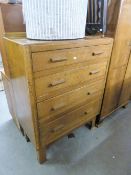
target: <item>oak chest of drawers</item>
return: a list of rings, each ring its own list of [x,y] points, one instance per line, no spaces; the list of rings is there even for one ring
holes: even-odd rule
[[[38,154],[38,159],[40,163],[44,162],[46,159],[46,147],[61,137],[68,134],[76,128],[89,122],[95,123],[96,117],[100,111],[105,85],[112,47],[113,40],[110,38],[98,38],[64,41],[51,41],[53,42],[45,41],[34,41],[19,37],[15,38],[11,37],[5,37],[4,41],[6,49],[11,77],[11,82],[14,95],[16,110],[16,114],[22,131],[31,141],[34,145]]]

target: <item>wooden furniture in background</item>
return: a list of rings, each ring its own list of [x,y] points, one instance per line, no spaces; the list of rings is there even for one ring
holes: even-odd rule
[[[27,138],[29,138],[34,145],[38,154],[38,159],[41,164],[46,160],[46,147],[61,137],[68,134],[73,130],[78,127],[89,122],[93,125],[95,124],[96,117],[100,112],[101,105],[110,58],[113,40],[110,38],[97,38],[76,40],[64,41],[51,41],[53,42],[35,41],[29,40],[25,38],[14,38],[6,37],[4,40],[6,48],[11,79],[12,89],[14,93],[16,111],[16,115],[20,125],[21,130]]]
[[[115,21],[111,22],[110,29],[109,29],[114,37],[114,44],[112,53],[110,66],[107,81],[106,86],[101,113],[101,115],[99,119],[103,119],[117,109],[122,106],[124,106],[129,103],[128,102],[130,97],[131,81],[131,63],[130,65],[131,59],[130,55],[131,49],[131,0],[126,0],[122,1],[115,1],[113,0],[114,5],[116,3],[114,2],[118,3],[119,11],[117,8],[116,13],[120,13],[115,15],[119,17],[118,18],[116,28],[116,29],[113,34],[113,30],[115,29]],[[113,19],[115,14],[113,12]]]
[[[113,37],[115,37],[116,29],[118,22],[118,18],[120,14],[120,10],[122,5],[122,0],[109,0],[108,4],[108,8],[107,23],[107,34]]]
[[[12,4],[0,3],[0,27],[1,25],[0,30],[0,50],[2,55],[2,59],[5,73],[9,78],[10,74],[8,67],[8,63],[7,62],[5,50],[2,39],[4,35],[4,33],[13,32],[25,32],[25,25],[23,23],[22,6],[23,5],[17,4]]]
[[[5,33],[10,32],[25,32],[25,26],[23,23],[22,6],[19,4],[14,4],[0,3],[0,52],[1,52],[4,69],[4,71],[2,75],[3,79],[3,81],[5,89],[7,100],[9,108],[9,110],[11,114],[12,115],[14,120],[18,127],[19,127],[19,124],[16,117],[16,113],[14,97],[12,89],[12,86],[10,80],[10,71],[8,65],[7,56],[6,58],[6,53],[3,41],[3,37]]]

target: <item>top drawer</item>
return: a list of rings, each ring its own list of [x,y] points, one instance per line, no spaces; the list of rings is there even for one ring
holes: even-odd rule
[[[101,58],[105,58],[110,56],[112,45],[98,45],[100,46],[96,46],[86,47],[76,48],[60,50],[50,51],[34,53],[32,54],[33,66],[33,72],[43,71],[43,70],[60,67],[63,66],[67,66],[73,64],[82,62],[87,61],[91,59]]]

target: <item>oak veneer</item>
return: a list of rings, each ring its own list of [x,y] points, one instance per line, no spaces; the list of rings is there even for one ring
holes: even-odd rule
[[[2,55],[2,59],[4,68],[4,71],[6,75],[9,79],[10,75],[10,73],[8,68],[8,64],[6,56],[6,52],[4,46],[3,41],[2,39],[5,33],[10,32],[25,32],[25,25],[22,23],[24,23],[23,19],[22,10],[22,5],[18,4],[12,4],[4,3],[0,3],[0,50]]]
[[[114,111],[120,107],[125,105],[128,104],[130,98],[131,80],[131,63],[130,65],[131,59],[130,55],[131,51],[131,0],[122,0],[118,2],[117,0],[113,0],[111,6],[117,9],[112,17],[113,19],[114,15],[119,17],[114,19],[117,20],[112,22],[111,21],[111,20],[108,21],[110,26],[111,27],[107,29],[111,32],[114,37],[114,42],[111,59],[108,75],[105,91],[102,108],[101,113],[100,120],[102,120]],[[111,13],[108,14],[109,16],[113,13],[109,14]],[[114,5],[118,5],[117,7]],[[111,9],[108,11],[112,11]]]
[[[113,40],[110,38],[95,38],[65,41],[37,41],[29,40],[21,36],[12,37],[8,34],[4,39],[11,78],[11,83],[13,88],[16,111],[16,115],[22,131],[33,144],[38,154],[38,159],[41,164],[46,160],[46,147],[61,137],[68,134],[73,130],[78,127],[89,122],[95,123],[96,117],[100,112],[101,105],[103,96],[106,78],[112,47]]]
[[[99,45],[97,46],[93,46],[89,48],[73,48],[65,50],[60,50],[48,51],[43,53],[43,52],[34,53],[32,54],[33,64],[33,72],[37,72],[43,70],[44,67],[44,70],[53,68],[57,68],[63,66],[67,66],[71,65],[75,63],[79,63],[87,61],[88,58],[89,62],[91,60],[96,60],[96,58],[101,59],[109,57],[110,53],[110,49],[108,45]],[[76,56],[77,54],[77,58]],[[46,59],[43,59],[44,58]]]
[[[44,76],[35,78],[35,84],[36,94],[38,101],[44,98],[45,99],[47,99],[49,97],[53,97],[62,93],[67,92],[73,88],[71,87],[81,87],[79,86],[84,85],[88,82],[93,80],[91,79],[96,79],[105,75],[105,72],[107,68],[107,60],[101,63],[95,64],[84,63],[84,65],[83,66],[79,68],[75,68],[65,71],[56,73],[49,75]]]
[[[3,37],[5,33],[10,32],[24,32],[25,30],[25,26],[23,23],[22,7],[20,4],[16,4],[0,3],[0,52],[1,52],[4,69],[4,71],[2,75],[3,79],[4,86],[9,110],[18,128],[19,128],[19,123],[16,117],[16,110],[15,106],[14,95],[12,90],[12,86],[10,80],[10,71],[8,66],[8,62],[6,54],[6,52],[3,41]]]

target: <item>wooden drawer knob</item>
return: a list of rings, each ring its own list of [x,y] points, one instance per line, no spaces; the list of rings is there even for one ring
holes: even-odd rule
[[[86,111],[83,113],[86,115],[90,114]]]
[[[91,70],[90,75],[93,75],[99,73],[101,71],[95,70],[93,71],[92,72]]]
[[[103,54],[105,52],[94,52],[93,51],[92,56],[95,56]]]
[[[90,91],[89,93],[88,91],[87,95],[91,95]]]
[[[51,129],[51,132],[56,132],[64,128],[64,127],[63,123],[62,125],[59,125],[58,127]]]
[[[65,80],[63,79],[59,79],[61,80],[56,80],[50,83],[49,86],[50,88],[50,86],[54,86],[59,85],[65,83]]]
[[[84,115],[87,115],[91,113],[92,111],[92,109],[88,109],[88,111],[86,111],[85,110]]]
[[[50,62],[55,63],[55,62],[59,62],[66,61],[68,59],[66,58],[62,57],[64,58],[50,58]]]

